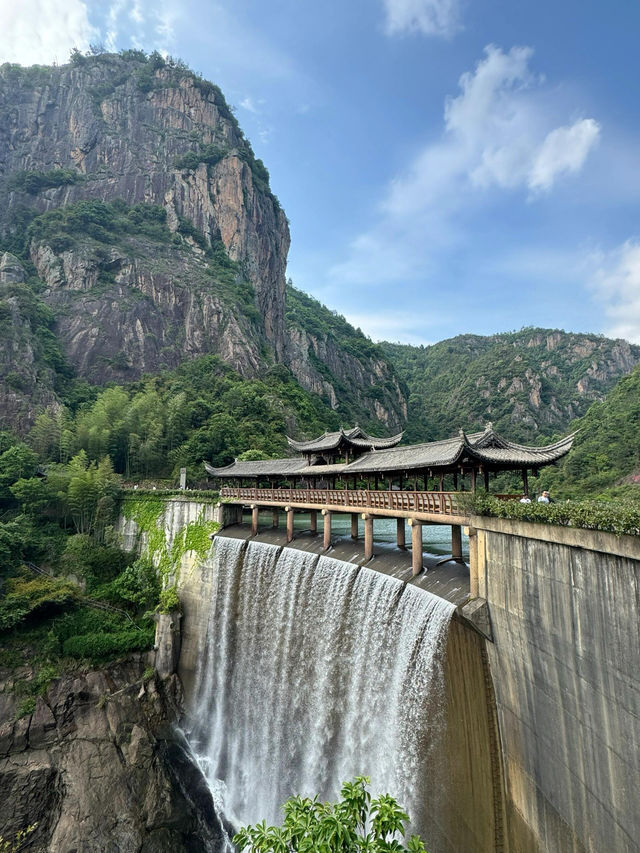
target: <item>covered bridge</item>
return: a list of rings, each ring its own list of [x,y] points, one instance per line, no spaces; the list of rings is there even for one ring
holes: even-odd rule
[[[453,438],[420,444],[399,446],[403,433],[387,438],[378,438],[367,435],[359,428],[328,433],[310,441],[297,441],[288,437],[289,444],[300,456],[260,461],[238,461],[217,469],[205,462],[206,471],[213,477],[242,487],[247,480],[253,485],[268,484],[273,488],[284,483],[291,487],[299,485],[311,488],[335,488],[337,481],[355,489],[364,482],[367,489],[379,489],[381,482],[387,488],[429,491],[430,480],[436,479],[438,491],[443,491],[445,476],[453,482],[453,489],[465,488],[475,490],[479,476],[488,491],[490,474],[506,471],[519,471],[523,477],[523,492],[528,493],[528,476],[530,472],[537,474],[540,468],[556,462],[570,451],[575,434],[571,434],[557,442],[541,447],[522,445],[502,438],[489,423],[484,431],[468,434],[462,430]]]

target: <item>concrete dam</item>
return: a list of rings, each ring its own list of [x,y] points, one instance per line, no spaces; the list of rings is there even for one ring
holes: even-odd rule
[[[638,609],[640,601],[640,543],[633,537],[475,517],[468,532],[469,561],[479,603],[488,614],[484,635],[462,614],[459,591],[448,600],[412,583],[410,557],[404,570],[384,571],[386,556],[377,556],[366,566],[344,561],[339,541],[325,554],[317,537],[302,533],[286,548],[283,530],[252,538],[247,524],[219,532],[206,554],[183,550],[176,574],[184,612],[178,670],[185,686],[191,742],[212,787],[215,802],[233,822],[278,821],[278,805],[293,792],[335,797],[340,782],[357,773],[371,774],[373,791],[389,791],[407,808],[430,853],[639,851],[640,819],[636,805],[640,768],[640,702]],[[195,522],[221,520],[221,510],[205,502],[171,498],[159,523],[168,546]],[[148,534],[140,532],[131,513],[119,525],[128,547],[144,547]]]

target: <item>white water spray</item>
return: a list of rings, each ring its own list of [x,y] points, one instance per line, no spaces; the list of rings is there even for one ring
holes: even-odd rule
[[[373,793],[390,792],[409,810],[416,828],[429,842],[431,817],[437,798],[440,744],[444,722],[444,684],[442,664],[453,604],[376,572],[327,557],[257,542],[217,538],[209,562],[214,578],[209,624],[200,650],[195,689],[195,724],[191,740],[204,761],[211,784],[225,783],[225,814],[242,823],[280,820],[279,807],[292,793],[336,797],[341,782],[361,773],[371,776]]]

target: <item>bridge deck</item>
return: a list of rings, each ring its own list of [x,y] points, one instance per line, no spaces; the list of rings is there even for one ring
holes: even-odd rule
[[[426,522],[458,525],[467,523],[466,513],[460,506],[460,494],[455,492],[394,491],[314,489],[300,488],[296,489],[280,488],[239,488],[223,487],[219,493],[227,502],[248,505],[283,507],[287,505],[295,509],[311,510],[324,508],[345,513],[366,513],[376,516],[413,518]]]

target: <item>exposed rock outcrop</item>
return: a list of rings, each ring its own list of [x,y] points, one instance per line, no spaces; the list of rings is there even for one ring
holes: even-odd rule
[[[407,407],[405,397],[396,377],[385,360],[374,356],[366,359],[358,358],[347,352],[327,335],[314,335],[301,328],[291,327],[289,331],[285,356],[291,370],[302,386],[326,399],[332,409],[337,409],[347,388],[351,399],[365,411],[369,411],[376,419],[390,429],[402,428],[407,416]]]
[[[331,339],[302,328],[299,332],[285,326],[285,270],[290,239],[286,216],[270,189],[268,172],[252,151],[219,89],[179,65],[156,58],[146,59],[134,51],[121,55],[76,56],[72,64],[55,68],[0,66],[0,240],[28,238],[23,260],[30,260],[46,287],[41,297],[55,312],[57,332],[67,358],[79,374],[94,383],[126,382],[200,355],[216,353],[246,377],[259,375],[276,361],[289,367],[305,389],[319,393],[336,410],[342,400],[345,423],[357,416],[395,428],[406,419],[406,399],[380,351],[373,357],[354,355]],[[71,231],[58,220],[35,232],[25,232],[29,217],[90,201],[159,204],[167,214],[164,240],[143,239],[136,233],[105,236],[100,223],[85,221],[81,211]],[[227,259],[233,264],[220,275],[215,263]]]
[[[174,247],[139,237],[124,238],[121,245],[105,248],[90,240],[84,240],[73,249],[56,254],[49,246],[33,246],[32,260],[40,277],[48,286],[43,297],[57,316],[56,329],[69,359],[78,373],[93,382],[129,381],[142,375],[176,367],[186,359],[209,353],[218,354],[243,375],[249,377],[258,374],[261,364],[261,341],[258,331],[247,315],[216,289],[216,282],[208,276],[206,264],[192,251],[177,252]]]
[[[7,202],[0,216],[7,224],[17,206],[24,205],[43,211],[85,199],[113,200],[120,197],[130,204],[142,202],[160,204],[168,211],[170,228],[177,230],[180,216],[192,222],[209,244],[221,239],[231,259],[241,263],[255,289],[257,306],[263,319],[265,336],[279,355],[283,352],[285,270],[289,239],[287,219],[267,187],[253,179],[253,155],[219,90],[181,69],[158,67],[154,72],[145,64],[126,61],[116,55],[102,55],[83,65],[23,71],[0,70],[0,174],[8,178],[22,171],[49,172],[56,169],[73,169],[82,180],[32,193],[9,180]],[[192,168],[177,168],[180,156],[201,151],[208,145],[216,145],[223,156],[215,164],[202,163]]]
[[[68,853],[72,850],[159,853],[224,850],[225,830],[214,811],[210,793],[198,768],[194,765],[173,726],[181,705],[181,686],[175,675],[162,682],[154,678],[143,681],[143,659],[138,657],[122,664],[54,680],[44,695],[38,698],[33,713],[15,721],[16,699],[5,672],[0,694],[0,745],[0,835],[6,839],[30,825],[36,824],[27,849],[44,853]]]

